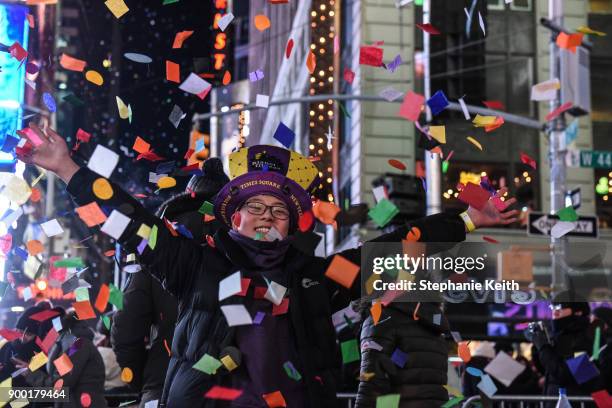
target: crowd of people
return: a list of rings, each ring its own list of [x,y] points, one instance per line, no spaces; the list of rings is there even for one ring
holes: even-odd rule
[[[64,140],[50,129],[32,128],[43,142],[21,159],[56,173],[67,185],[67,190],[78,205],[97,203],[118,212],[129,220],[113,235],[129,253],[137,253],[142,270],[132,275],[124,293],[124,308],[113,314],[109,328],[100,326],[97,340],[88,324],[75,318],[75,314],[44,302],[26,310],[16,325],[20,335],[0,348],[3,379],[13,376],[12,386],[69,386],[72,406],[106,407],[105,394],[127,388],[140,394],[140,407],[188,407],[211,406],[252,407],[336,407],[339,377],[338,342],[331,317],[335,310],[361,298],[361,283],[329,279],[326,272],[336,257],[320,258],[301,252],[293,244],[303,229],[303,215],[312,208],[310,193],[318,184],[318,170],[306,157],[274,146],[251,146],[230,154],[230,178],[225,175],[219,159],[209,159],[203,166],[203,175],[191,181],[186,192],[165,203],[156,216],[146,211],[140,203],[109,181],[110,194],[101,194],[93,187],[102,177],[72,161]],[[362,299],[363,324],[352,327],[359,331],[361,358],[356,406],[375,407],[380,396],[397,394],[400,407],[440,407],[449,401],[447,383],[449,327],[440,304],[389,303],[376,320]],[[604,347],[597,362],[600,374],[589,387],[577,383],[564,361],[580,351],[591,352],[587,331],[590,311],[586,302],[558,301],[553,312],[553,335],[543,330],[530,333],[534,348],[532,363],[520,360],[529,367],[514,389],[506,386],[508,392],[556,393],[561,386],[570,393],[585,394],[610,386],[610,350]],[[425,242],[460,242],[474,228],[507,224],[516,221],[516,210],[499,210],[490,200],[479,211],[471,207],[461,215],[443,213],[414,221],[376,239],[381,242],[399,242],[410,234]],[[609,310],[595,311],[606,346],[611,340]],[[61,317],[61,329],[30,318],[45,309]],[[34,355],[42,349],[49,356],[46,368],[33,371],[25,369]],[[199,210],[203,202],[214,202],[214,221],[204,223]],[[495,356],[495,348],[475,355],[470,363],[477,368]],[[193,239],[174,235],[165,222],[176,222],[191,232]],[[360,248],[340,252],[343,261],[360,265]],[[142,245],[142,225],[157,230],[153,245]],[[66,353],[74,366],[66,371],[53,362]],[[225,294],[228,280],[238,272],[238,290]],[[464,396],[478,392],[464,373]],[[57,338],[44,342],[51,330],[56,330]],[[534,366],[545,379],[542,385]],[[126,367],[132,375],[124,376]]]

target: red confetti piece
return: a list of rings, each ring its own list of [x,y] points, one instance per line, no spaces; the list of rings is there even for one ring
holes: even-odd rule
[[[359,64],[372,66],[376,67],[380,67],[382,65],[383,57],[383,49],[381,48],[370,46],[361,46],[360,49],[359,60]]]
[[[169,347],[166,339],[164,339],[164,345],[166,350],[168,354],[168,356],[171,356],[171,349]]]
[[[301,232],[306,232],[312,227],[314,220],[314,216],[312,212],[313,211],[307,211],[299,218],[298,223],[298,227]]]
[[[441,33],[438,29],[431,24],[428,23],[424,24],[417,23],[416,26],[420,29],[430,34],[431,35],[440,35]]]
[[[399,160],[393,159],[389,159],[391,160],[388,160],[389,165],[393,167],[403,171],[406,170],[406,166],[401,162]]]
[[[536,161],[528,155],[522,152],[521,151],[520,156],[521,162],[533,168],[534,169],[538,168],[537,167]]]
[[[242,390],[223,387],[215,385],[208,391],[204,395],[205,398],[214,399],[229,400],[233,400],[237,398],[242,394]]]
[[[211,235],[206,235],[206,240],[208,244],[211,248],[215,248],[215,244],[214,239]]]
[[[83,407],[89,407],[91,404],[91,396],[87,393],[82,393],[80,397],[80,402]]]
[[[355,73],[351,70],[347,68],[345,68],[343,76],[344,76],[345,81],[349,83],[350,84],[352,84],[355,77]]]
[[[568,102],[546,115],[545,120],[548,121],[552,121],[564,112],[568,110],[573,106],[573,102]]]
[[[286,46],[285,55],[287,59],[290,58],[294,45],[294,41],[293,39],[289,39]]]
[[[115,255],[115,250],[108,250],[104,252],[104,255],[108,257],[111,257]]]
[[[483,103],[487,108],[497,110],[504,110],[506,109],[504,104],[500,101],[483,101]]]
[[[487,236],[483,236],[482,238],[483,240],[488,242],[491,243],[495,244],[499,244],[499,241],[496,240],[492,238]]]

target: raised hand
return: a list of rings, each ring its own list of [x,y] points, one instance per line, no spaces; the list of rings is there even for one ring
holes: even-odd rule
[[[512,198],[505,201],[506,207],[503,211],[497,209],[490,199],[482,209],[483,210],[478,210],[470,206],[467,211],[467,213],[476,227],[476,228],[496,226],[503,225],[507,225],[518,221],[519,210],[508,210],[508,207],[516,203],[516,198]],[[507,193],[507,188],[504,187],[497,192],[496,196],[502,197]]]
[[[55,173],[67,183],[80,167],[70,157],[68,148],[64,139],[52,129],[48,128],[44,131],[34,123],[30,122],[29,126],[32,131],[36,133],[43,143],[33,149],[27,156],[18,156],[19,159],[28,164],[34,164]]]

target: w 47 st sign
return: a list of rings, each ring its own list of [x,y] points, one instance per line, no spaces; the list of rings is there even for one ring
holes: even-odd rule
[[[571,150],[567,152],[566,159],[566,165],[574,167],[597,168],[612,169],[612,151],[602,151],[580,150]]]

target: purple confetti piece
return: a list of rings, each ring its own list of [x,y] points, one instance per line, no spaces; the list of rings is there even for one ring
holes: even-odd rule
[[[402,63],[401,55],[398,54],[388,65],[387,68],[393,74]]]
[[[32,62],[28,62],[26,65],[26,72],[29,74],[35,74],[38,72],[39,72],[40,67],[36,64]]]
[[[253,320],[254,323],[258,325],[262,322],[265,316],[265,313],[260,311],[259,310]]]
[[[48,93],[44,93],[43,96],[43,100],[48,110],[52,113],[56,111],[56,104],[54,99],[52,95]]]
[[[419,178],[421,179],[424,190],[427,191],[427,184],[425,178],[421,177]]]
[[[142,254],[148,243],[148,240],[145,239],[144,238],[138,246],[137,249],[139,254],[142,255]]]

